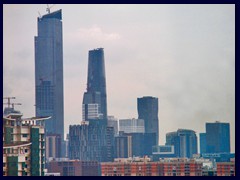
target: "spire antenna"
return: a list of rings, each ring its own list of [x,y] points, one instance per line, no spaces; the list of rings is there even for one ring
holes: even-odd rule
[[[50,13],[50,9],[54,6],[56,5],[54,4],[51,6],[50,7],[47,3],[47,7],[46,10],[49,15]]]

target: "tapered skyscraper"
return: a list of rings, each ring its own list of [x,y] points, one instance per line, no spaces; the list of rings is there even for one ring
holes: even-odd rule
[[[107,119],[107,102],[106,85],[105,66],[104,57],[104,53],[103,48],[97,48],[99,49],[89,50],[88,67],[87,88],[87,92],[84,93],[83,102],[83,120],[94,119]]]
[[[59,134],[63,142],[64,134],[64,109],[63,86],[63,52],[62,29],[62,10],[57,11],[53,12],[42,16],[37,19],[38,27],[38,33],[35,39],[35,90],[36,112],[36,116],[51,116],[52,118],[45,122],[46,134]]]

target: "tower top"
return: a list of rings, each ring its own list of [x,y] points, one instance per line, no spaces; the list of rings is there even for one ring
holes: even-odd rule
[[[49,13],[45,15],[44,15],[40,18],[39,19],[39,20],[46,19],[57,19],[62,20],[62,9],[55,11],[51,13]]]

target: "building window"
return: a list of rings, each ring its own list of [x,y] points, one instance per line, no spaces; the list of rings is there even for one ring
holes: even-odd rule
[[[25,149],[25,153],[29,152],[28,151],[28,149]],[[27,160],[27,159],[26,158],[26,160]]]
[[[28,134],[22,134],[22,137],[26,137],[24,138],[28,137]]]

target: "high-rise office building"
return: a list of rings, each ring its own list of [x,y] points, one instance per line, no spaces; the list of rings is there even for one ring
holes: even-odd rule
[[[194,154],[197,154],[197,139],[196,132],[192,130],[182,129],[178,129],[178,131],[177,131],[180,141],[180,157],[186,157],[190,158],[193,157]]]
[[[122,131],[120,131],[118,136],[115,137],[114,140],[115,138],[114,149],[114,155],[115,153],[114,157],[117,158],[125,158],[132,157],[132,137],[128,135],[124,134],[124,132]]]
[[[90,50],[89,52],[88,67],[87,88],[87,92],[84,93],[83,102],[83,115],[85,119],[86,120],[91,119],[91,110],[92,106],[87,106],[85,105],[91,104],[98,105],[97,109],[94,110],[94,114],[95,116],[97,112],[97,116],[101,119],[104,119],[106,124],[107,124],[107,100],[106,85],[105,66],[104,53],[103,48],[97,48],[99,49]]]
[[[144,119],[145,128],[145,132],[148,133],[156,133],[156,144],[154,145],[158,145],[159,137],[159,130],[158,111],[158,98],[147,96],[146,97],[138,98],[137,101],[138,119]]]
[[[97,48],[99,49],[89,50],[88,68],[87,87],[87,91],[84,93],[82,107],[82,124],[78,126],[70,126],[69,131],[69,158],[74,159],[76,158],[82,160],[95,160],[100,162],[109,161],[113,161],[114,149],[114,128],[109,126],[108,127],[107,106],[106,83],[104,53],[103,48]]]
[[[52,158],[60,158],[61,156],[61,149],[62,151],[61,144],[61,139],[60,135],[56,134],[49,134],[45,137],[46,151],[46,162],[49,162],[49,159]]]
[[[183,129],[179,129],[175,132],[171,132],[166,134],[166,145],[173,145],[176,157],[186,157],[190,158],[193,157],[193,154],[197,154],[197,137],[195,131],[191,130]]]
[[[136,119],[132,118],[134,119],[120,119],[119,122],[119,131],[124,131],[126,133],[143,133],[145,132],[144,121],[143,119]]]
[[[62,12],[63,11],[60,10],[38,17],[37,21],[38,29],[38,33],[35,39],[35,90],[36,112],[36,116],[51,116],[51,119],[45,123],[46,134],[60,134],[62,143],[64,139],[64,109],[63,86],[63,51],[62,28]]]
[[[209,153],[230,153],[230,124],[228,123],[217,122],[219,121],[212,123],[206,123],[206,152]]]
[[[199,133],[200,145],[200,152],[201,154],[206,153],[206,133]]]
[[[174,147],[174,153],[176,157],[181,157],[179,156],[180,148],[180,143],[179,138],[177,132],[170,132],[166,134],[166,141],[165,145],[173,145]]]
[[[124,156],[128,156],[130,155],[134,156],[138,156],[142,157],[146,155],[150,156],[151,154],[152,156],[152,147],[155,146],[156,138],[155,140],[156,136],[155,133],[125,133],[122,131],[120,131],[118,137],[115,137],[115,153],[117,156],[115,157],[121,157],[119,152],[124,151],[128,153],[124,153]],[[116,144],[118,143],[125,143],[123,144]],[[125,140],[122,139],[126,138],[125,139]]]
[[[109,127],[105,126],[103,120],[90,120],[88,121],[82,121],[81,125],[70,125],[69,128],[69,158],[72,159],[77,159],[85,161],[93,161],[104,162],[111,161],[113,160],[114,150],[114,132],[113,127]]]

